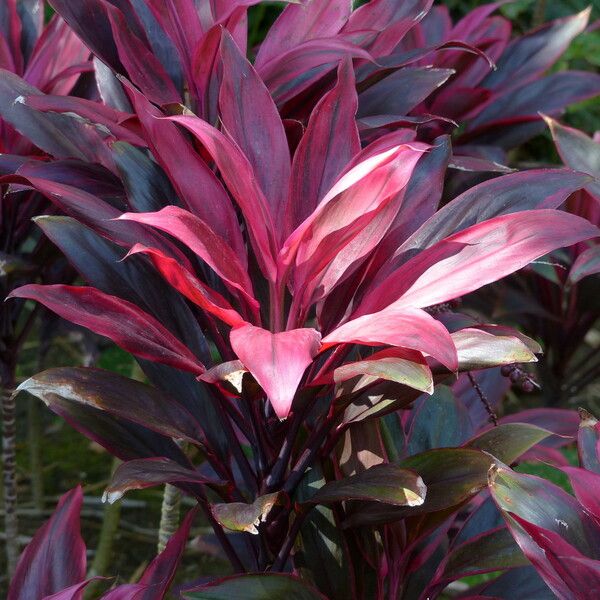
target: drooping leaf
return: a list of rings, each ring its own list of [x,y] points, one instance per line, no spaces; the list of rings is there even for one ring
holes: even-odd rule
[[[24,298],[38,301],[61,317],[109,338],[122,348],[141,358],[152,360],[197,374],[204,372],[206,368],[193,354],[190,350],[153,317],[131,303],[111,295],[105,294],[94,288],[59,285],[43,285],[31,284],[17,289],[10,293],[10,298]]]
[[[211,511],[215,519],[224,527],[232,531],[246,532],[257,535],[259,532],[257,528],[265,521],[270,511],[279,501],[280,492],[276,492],[258,497],[254,502],[250,504],[238,502],[215,504],[211,505]]]
[[[32,541],[28,544],[20,558],[8,592],[7,600],[26,600],[45,597],[82,582],[86,573],[86,548],[80,532],[80,513],[83,500],[83,491],[79,486],[61,497],[52,516],[36,533]]]
[[[110,482],[103,493],[103,500],[112,504],[123,496],[127,491],[138,489],[144,489],[168,483],[194,483],[217,487],[225,483],[208,479],[192,469],[186,468],[167,458],[148,458],[128,461],[119,465],[113,474]]]
[[[296,600],[325,600],[324,596],[295,576],[285,574],[267,573],[260,574],[250,574],[234,576],[216,581],[194,589],[183,591],[183,597],[187,600],[288,600],[292,598]]]
[[[325,374],[312,382],[313,386],[328,382],[340,383],[362,375],[361,382],[364,386],[378,379],[390,381],[409,386],[421,391],[429,393],[433,393],[433,381],[431,372],[421,353],[394,348],[391,348],[377,352],[363,360],[355,362],[347,363],[337,368],[333,372]]]
[[[291,410],[293,399],[305,370],[319,351],[321,336],[316,330],[307,328],[274,333],[248,324],[231,330],[230,339],[233,350],[244,365],[254,376],[265,392],[279,419],[285,419]]]
[[[507,364],[537,362],[536,356],[519,338],[505,335],[495,335],[489,332],[474,328],[465,328],[451,334],[452,339],[457,349],[459,369],[466,370],[482,369]]]
[[[46,370],[28,379],[19,386],[18,391],[26,391],[47,403],[51,403],[54,396],[60,396],[71,401],[95,408],[146,427],[168,437],[186,440],[192,443],[202,442],[204,434],[200,426],[188,411],[176,401],[165,393],[150,386],[110,371],[95,368],[73,367],[63,367]]]
[[[468,441],[464,446],[480,449],[490,454],[502,462],[508,464],[513,462],[535,445],[553,435],[552,432],[534,425],[515,422],[517,423],[503,423],[491,428]]]

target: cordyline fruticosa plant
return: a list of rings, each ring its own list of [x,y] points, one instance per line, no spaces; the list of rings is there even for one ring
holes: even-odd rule
[[[472,573],[524,567],[524,558],[499,520],[489,535],[477,525],[492,503],[476,495],[486,487],[488,470],[495,460],[509,465],[540,442],[554,439],[530,417],[490,427],[486,414],[472,414],[443,386],[433,387],[461,370],[479,387],[472,370],[535,360],[539,345],[512,329],[484,324],[465,326],[445,310],[447,303],[509,274],[553,250],[599,236],[599,228],[582,218],[557,209],[571,193],[589,183],[589,176],[566,169],[509,174],[478,185],[439,209],[451,147],[445,135],[425,144],[412,130],[398,129],[362,145],[356,115],[360,105],[352,53],[346,49],[330,86],[325,85],[305,122],[283,119],[268,87],[245,57],[244,7],[253,2],[217,3],[167,2],[76,3],[56,0],[53,5],[99,58],[97,80],[104,103],[42,95],[4,73],[3,117],[58,160],[23,168],[2,183],[38,190],[68,216],[38,218],[37,223],[90,285],[83,287],[30,284],[12,292],[12,298],[37,300],[61,316],[109,338],[137,357],[153,387],[99,369],[53,369],[21,384],[79,430],[123,460],[106,493],[110,500],[132,489],[170,482],[197,500],[236,572],[261,572],[186,593],[189,598],[231,597],[238,589],[251,598],[263,593],[312,598],[435,597],[452,581]],[[385,40],[391,2],[371,2],[364,29]],[[64,132],[46,126],[59,113],[80,131],[69,138],[76,161],[57,150]],[[318,21],[299,21],[290,30],[301,35]],[[182,65],[180,88],[167,68]],[[275,575],[291,568],[302,577]],[[508,582],[504,597],[516,598]]]
[[[90,52],[60,17],[55,16],[44,26],[44,2],[40,0],[23,1],[7,0],[0,5],[0,68],[20,77],[26,86],[34,86],[45,93],[56,95],[64,95],[72,92],[82,72],[91,70]],[[47,280],[65,280],[65,275],[48,254],[48,243],[39,234],[31,219],[45,211],[49,203],[42,195],[30,190],[10,193],[4,185],[0,191],[0,286],[2,297],[6,297],[10,290],[34,278],[43,277]],[[11,394],[15,386],[15,373],[22,348],[34,323],[37,311],[24,310],[24,305],[4,304],[0,310],[0,394],[2,398],[5,530],[7,535],[7,555],[9,572],[13,571],[18,556],[15,506],[16,498],[14,433],[15,427],[15,409]],[[0,119],[0,175],[11,173],[28,163],[44,160],[44,154],[7,122]],[[4,84],[0,80],[0,98],[5,96]]]

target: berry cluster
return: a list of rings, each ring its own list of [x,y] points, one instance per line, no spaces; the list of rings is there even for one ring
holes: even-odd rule
[[[535,389],[540,387],[537,381],[533,377],[532,375],[526,372],[518,366],[514,364],[510,365],[505,365],[501,367],[502,376],[509,377],[512,383],[517,384],[523,392],[530,393],[534,391]]]

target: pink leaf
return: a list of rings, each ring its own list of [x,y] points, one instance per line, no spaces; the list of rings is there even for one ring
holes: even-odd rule
[[[169,283],[184,296],[207,312],[213,314],[226,323],[234,327],[245,323],[242,318],[220,294],[207,286],[176,260],[167,256],[159,250],[152,248],[147,248],[139,243],[131,249],[127,256],[141,253],[149,256],[154,266]]]
[[[230,338],[233,349],[246,368],[250,371],[265,392],[279,419],[285,419],[290,412],[295,393],[305,371],[319,351],[321,335],[314,329],[298,329],[275,333],[248,324],[231,331]]]
[[[450,236],[421,252],[393,272],[376,288],[367,295],[359,309],[358,314],[371,313],[393,303],[399,307],[424,307],[447,301],[466,294],[506,276],[551,251],[600,235],[600,229],[580,217],[554,210],[532,210],[500,216],[478,224]]]
[[[203,260],[228,284],[241,292],[245,299],[252,303],[256,303],[252,294],[252,284],[244,265],[240,263],[239,259],[230,246],[219,236],[215,233],[208,223],[189,212],[176,206],[168,206],[157,212],[143,213],[125,213],[118,218],[122,220],[127,220],[152,226],[173,236],[187,246]]]
[[[163,116],[161,112],[150,104],[147,99],[134,89],[128,86],[130,97],[134,105],[152,151],[170,178],[178,194],[189,210],[213,228],[215,233],[226,240],[242,261],[246,260],[245,248],[236,214],[230,199],[219,180],[179,129],[167,120],[158,118]]]
[[[373,346],[386,345],[417,350],[433,357],[453,372],[458,369],[458,361],[456,349],[449,333],[443,325],[423,310],[409,307],[399,308],[389,307],[379,312],[362,316],[347,322],[336,329],[323,339],[323,346],[327,347],[343,343],[354,343]]]
[[[8,298],[24,298],[34,300],[39,302],[63,318],[87,328],[96,333],[107,337],[125,350],[137,356],[197,374],[203,373],[205,368],[189,349],[178,340],[175,336],[153,317],[142,310],[138,306],[114,296],[106,294],[94,288],[59,285],[40,285],[33,284],[19,287],[11,293]]]
[[[255,251],[257,259],[265,276],[273,282],[276,276],[274,257],[276,251],[275,232],[272,216],[263,193],[257,183],[252,167],[238,146],[218,130],[197,117],[185,116],[175,116],[168,119],[185,126],[204,145],[215,161],[229,190],[238,204],[244,216]]]

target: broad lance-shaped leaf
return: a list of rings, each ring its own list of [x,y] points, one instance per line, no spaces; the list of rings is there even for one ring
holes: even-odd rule
[[[600,527],[595,519],[571,496],[555,485],[538,477],[517,473],[501,465],[494,465],[489,474],[489,488],[492,496],[505,517],[513,535],[525,554],[558,597],[582,599],[587,596],[577,594],[580,587],[579,573],[572,571],[575,563],[569,567],[556,557],[592,559],[596,564],[600,557]]]
[[[63,318],[89,329],[95,333],[108,337],[122,348],[141,358],[154,361],[197,374],[203,373],[206,369],[190,350],[153,317],[134,305],[115,296],[105,294],[94,288],[59,285],[43,285],[31,284],[19,288],[10,293],[9,298],[25,298],[39,302]]]
[[[163,457],[158,458],[138,459],[125,462],[119,465],[115,471],[109,484],[102,495],[103,502],[113,503],[119,499],[128,491],[136,489],[143,489],[169,483],[175,484],[185,482],[202,484],[215,487],[225,487],[225,482],[211,480],[201,475],[196,471],[186,468],[171,460]]]
[[[580,465],[587,470],[600,474],[600,422],[592,415],[586,411],[580,408],[579,410],[580,420],[577,439],[577,443]]]
[[[316,330],[307,328],[274,333],[248,324],[231,330],[230,339],[233,350],[244,365],[252,374],[265,392],[279,419],[285,419],[290,412],[295,394],[306,368],[310,365],[320,349],[321,336]]]
[[[456,371],[458,367],[458,360],[455,346],[447,329],[438,321],[421,309],[388,307],[389,308],[348,321],[326,336],[323,340],[324,347],[345,343],[354,343],[377,346],[386,345],[415,350],[431,356],[439,361],[451,371]]]
[[[422,505],[426,498],[427,488],[420,476],[413,470],[406,469],[394,464],[382,464],[373,466],[362,472],[340,480],[328,482],[306,501],[307,504],[323,504],[351,500],[359,500],[374,501],[399,506],[417,506]]]
[[[600,520],[600,475],[596,473],[587,471],[583,468],[570,467],[562,467],[562,471],[568,475],[571,484],[576,497],[583,507],[591,514]]]
[[[542,169],[516,173],[486,181],[471,188],[444,206],[423,223],[411,237],[402,244],[380,274],[388,274],[413,255],[415,251],[427,248],[449,236],[491,218],[526,210],[545,208],[557,208],[575,191],[583,187],[587,181],[586,175],[565,169]]]
[[[358,315],[377,311],[393,303],[397,307],[426,307],[447,301],[466,294],[495,281],[525,266],[534,260],[558,248],[568,246],[600,235],[600,229],[586,220],[565,212],[544,209],[519,212],[490,219],[450,236],[421,252],[397,269],[366,296],[357,311]]]
[[[150,225],[171,235],[186,245],[208,264],[227,284],[240,291],[244,299],[256,308],[257,304],[252,295],[252,284],[245,268],[232,249],[223,238],[214,233],[213,229],[206,222],[187,211],[175,206],[168,206],[155,213],[124,213],[119,219]]]
[[[305,132],[295,152],[292,167],[289,197],[285,217],[289,225],[288,234],[310,215],[353,157],[360,151],[360,140],[355,118],[357,107],[357,98],[351,61],[343,61],[338,70],[338,80],[336,86],[321,99],[312,112]],[[292,8],[303,10],[305,7],[289,7],[285,10]]]
[[[316,589],[297,577],[288,574],[272,573],[262,573],[260,574],[247,574],[228,577],[194,588],[182,592],[182,597],[186,600],[317,600],[327,600]]]
[[[360,94],[358,115],[360,118],[381,115],[403,115],[407,114],[447,81],[456,72],[451,69],[440,69],[425,67],[410,67],[400,69],[376,83]]]
[[[590,193],[600,198],[600,144],[589,137],[579,130],[562,125],[550,117],[545,117],[546,123],[548,124],[558,151],[564,163],[571,168],[588,174],[594,177],[594,181],[589,182],[586,188]]]
[[[269,204],[271,213],[275,222],[280,222],[285,206],[285,201],[288,191],[290,172],[290,157],[288,144],[282,121],[274,102],[265,85],[252,66],[242,54],[227,30],[223,30],[221,45],[221,53],[223,68],[223,76],[219,99],[220,114],[226,131],[238,145],[249,160],[256,178]],[[281,231],[280,238],[284,236],[286,231]]]
[[[451,334],[452,339],[457,351],[460,370],[471,370],[518,363],[536,362],[537,358],[528,346],[517,337],[505,335],[495,335],[494,333],[475,328],[466,328]]]
[[[193,444],[201,443],[204,439],[204,433],[195,418],[179,403],[164,392],[148,385],[110,371],[95,368],[73,367],[62,367],[47,370],[37,374],[20,384],[17,391],[25,391],[37,397],[47,404],[51,404],[55,396],[60,396],[71,401],[103,411],[120,418],[136,423],[167,437],[185,440]]]
[[[177,126],[162,118],[164,114],[157,109],[138,91],[131,86],[127,86],[127,90],[134,106],[149,145],[156,159],[168,175],[179,196],[189,210],[212,230],[214,237],[224,240],[231,248],[237,256],[242,265],[246,265],[246,253],[243,239],[234,207],[221,182],[198,153],[190,142]]]
[[[553,432],[531,424],[518,423],[503,423],[491,428],[468,441],[464,446],[478,449],[486,452],[502,462],[508,464],[512,463],[538,443],[554,435]]]
[[[239,502],[215,504],[211,505],[211,512],[215,519],[224,527],[231,531],[245,532],[258,535],[260,523],[264,522],[272,508],[279,503],[279,492],[268,494],[259,497],[251,504]]]
[[[313,212],[287,240],[282,255],[286,256],[288,251],[295,253],[295,265],[293,275],[294,295],[302,295],[305,308],[313,300],[326,296],[357,262],[365,258],[384,236],[401,207],[402,192],[406,187],[417,162],[428,146],[416,144],[410,145],[401,145],[365,161],[339,179]],[[354,180],[353,171],[358,171],[359,176]],[[310,294],[317,285],[316,294]],[[374,167],[368,169],[372,159]],[[340,194],[335,194],[340,187]]]
[[[276,276],[275,255],[276,251],[275,228],[271,212],[264,194],[258,184],[250,162],[237,145],[221,132],[199,118],[185,115],[169,117],[169,119],[187,128],[203,145],[214,160],[228,188],[241,210],[248,228],[248,232],[260,267],[267,279],[275,281]]]
[[[589,8],[577,14],[545,24],[540,27],[517,38],[510,43],[497,63],[497,69],[491,72],[484,80],[481,86],[488,89],[505,90],[520,85],[524,82],[542,74],[550,68],[553,64],[565,51],[574,37],[581,33],[585,28],[589,20],[590,12]]]
[[[311,0],[310,2],[299,5],[291,5],[286,7],[275,22],[269,29],[267,34],[257,53],[255,64],[258,71],[271,60],[276,60],[285,52],[306,41],[313,39],[331,38],[336,35],[346,22],[351,13],[351,3],[345,0]]]
[[[243,319],[219,293],[208,287],[177,261],[154,248],[148,248],[140,244],[138,244],[132,248],[127,257],[137,254],[143,254],[149,256],[150,260],[166,281],[187,298],[209,313],[213,314],[232,327],[240,326],[244,323]]]
[[[80,513],[83,500],[82,488],[79,486],[62,496],[52,516],[36,533],[33,539],[25,549],[20,558],[8,592],[7,600],[23,600],[40,599],[82,582],[86,573],[86,548],[80,532]]]
[[[313,385],[321,385],[327,383],[340,383],[356,377],[361,377],[360,387],[367,385],[378,379],[400,383],[430,394],[433,393],[433,379],[431,371],[422,354],[418,352],[396,348],[390,348],[375,353],[363,360],[344,364],[333,371],[325,374],[310,382]],[[359,390],[358,385],[355,391]]]
[[[600,273],[600,243],[582,252],[576,259],[570,269],[568,278],[569,282],[573,284],[580,281],[586,277]]]

